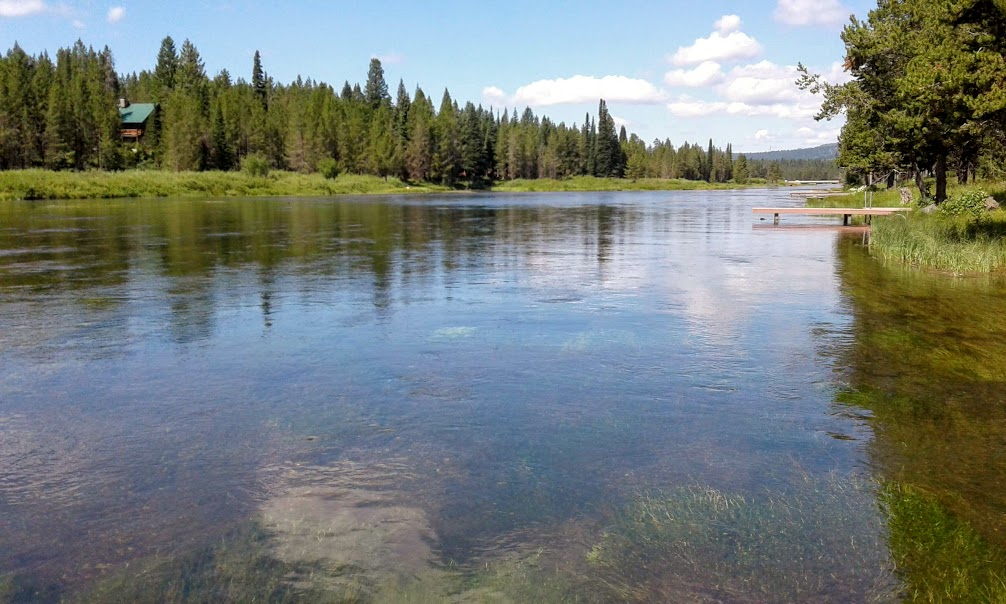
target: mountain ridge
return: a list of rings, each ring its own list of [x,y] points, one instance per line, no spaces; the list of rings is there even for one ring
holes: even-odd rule
[[[769,161],[790,160],[820,160],[837,159],[838,153],[838,143],[832,143],[814,147],[763,152],[749,153],[743,153],[750,160],[765,160]]]

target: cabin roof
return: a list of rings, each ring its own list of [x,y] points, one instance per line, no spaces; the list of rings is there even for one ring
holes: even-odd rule
[[[144,124],[154,111],[157,105],[151,103],[132,103],[128,107],[119,109],[120,117],[122,124]]]

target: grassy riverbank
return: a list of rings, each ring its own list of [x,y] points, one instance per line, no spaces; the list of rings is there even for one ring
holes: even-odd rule
[[[351,194],[441,193],[451,191],[449,187],[424,183],[407,183],[395,178],[386,179],[367,175],[344,175],[331,179],[315,174],[274,171],[265,176],[252,176],[243,172],[175,172],[138,170],[119,172],[59,172],[42,170],[0,171],[0,201],[48,199],[97,199],[120,198],[280,196],[321,196]],[[545,179],[504,181],[494,186],[492,190],[500,192],[531,192],[731,189],[754,186],[764,186],[764,181],[753,181],[745,185],[710,183],[677,179],[643,179],[635,180],[611,178],[578,177],[564,180]]]
[[[59,172],[43,170],[0,171],[0,200],[35,199],[88,199],[162,197],[308,196],[320,196],[346,194],[382,194],[443,192],[448,188],[426,184],[408,184],[394,178],[384,179],[376,176],[358,175],[341,175],[334,179],[327,179],[319,174],[304,174],[274,171],[266,176],[252,176],[242,172],[189,172],[143,171],[105,172],[99,171],[77,172]]]
[[[949,191],[950,199],[930,214],[921,213],[916,199],[916,210],[910,214],[873,219],[870,250],[875,257],[918,267],[957,274],[986,273],[1006,270],[1006,210],[987,212],[982,208],[970,212],[963,209],[958,201],[969,195],[976,195],[983,200],[987,191],[1001,203],[1006,202],[1006,186],[1002,183],[983,183],[979,186],[955,187]],[[864,193],[851,193],[846,195],[808,201],[808,207],[864,207]],[[875,207],[900,207],[900,192],[896,189],[874,192],[872,202]]]
[[[945,216],[938,213],[926,215],[917,212],[910,216],[898,216],[875,219],[873,223],[870,248],[873,255],[884,260],[901,262],[915,266],[958,274],[971,273],[986,273],[1003,270],[1006,266],[1006,212],[997,211],[980,220],[962,216]]]

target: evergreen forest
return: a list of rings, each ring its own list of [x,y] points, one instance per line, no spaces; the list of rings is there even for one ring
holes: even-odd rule
[[[796,162],[752,161],[714,143],[673,145],[670,140],[656,140],[648,144],[615,123],[602,98],[596,115],[586,114],[581,124],[566,125],[526,110],[487,108],[457,101],[446,89],[437,98],[418,87],[411,92],[401,80],[392,96],[380,60],[371,59],[364,85],[345,83],[338,89],[325,83],[299,77],[288,85],[271,79],[256,51],[248,80],[223,70],[210,78],[196,46],[186,39],[179,48],[170,36],[163,39],[153,69],[127,74],[117,73],[112,52],[107,46],[98,52],[80,42],[49,55],[30,56],[17,43],[0,58],[0,169],[98,170],[156,169],[175,171],[285,170],[299,173],[366,174],[459,187],[482,188],[504,180],[578,177],[687,179],[715,183],[792,179],[838,178],[838,169],[833,161]],[[141,140],[122,142],[118,99],[157,105]]]

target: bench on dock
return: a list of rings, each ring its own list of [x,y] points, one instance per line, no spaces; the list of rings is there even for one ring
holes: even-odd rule
[[[827,216],[843,216],[843,225],[847,226],[852,215],[865,216],[868,223],[872,216],[888,216],[908,211],[912,208],[900,207],[848,208],[822,208],[800,207],[780,208],[756,207],[752,209],[754,214],[774,214],[774,224],[779,224],[780,214]]]

